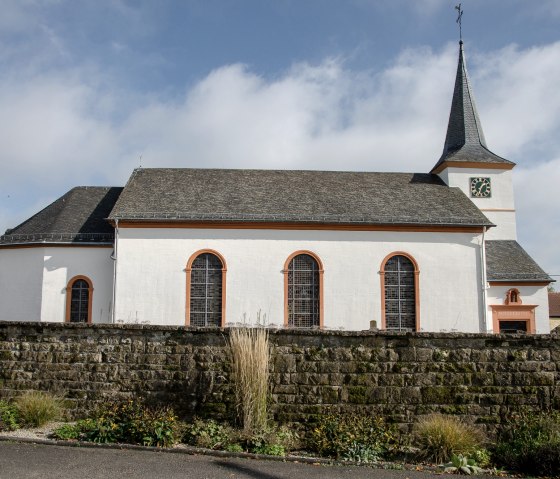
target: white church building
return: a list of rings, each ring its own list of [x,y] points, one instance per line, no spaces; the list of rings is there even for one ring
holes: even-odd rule
[[[0,320],[105,323],[117,322],[200,327],[222,327],[264,318],[276,327],[363,330],[375,326],[381,330],[485,332],[524,331],[531,333],[549,333],[547,286],[552,280],[517,243],[512,173],[515,164],[488,150],[468,78],[461,41],[456,80],[442,158],[423,173],[379,173],[373,172],[140,168],[133,171],[125,187],[76,187],[29,219],[0,237]],[[406,157],[393,162],[406,168]]]

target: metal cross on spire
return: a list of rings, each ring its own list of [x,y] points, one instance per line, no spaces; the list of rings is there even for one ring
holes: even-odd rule
[[[458,16],[456,22],[457,23],[459,24],[460,36],[460,40],[462,43],[462,19],[463,11],[461,7],[461,3],[459,3],[459,4],[455,6],[455,8],[458,12]]]

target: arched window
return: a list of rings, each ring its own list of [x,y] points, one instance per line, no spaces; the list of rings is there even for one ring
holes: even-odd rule
[[[216,251],[204,250],[196,253],[190,258],[187,267],[187,325],[199,327],[223,327],[225,318],[225,261]]]
[[[92,319],[92,304],[93,288],[91,280],[84,276],[74,276],[68,283],[66,290],[66,321],[74,323],[91,323]]]
[[[290,256],[286,262],[284,269],[285,279],[285,325],[290,328],[322,328],[323,309],[322,298],[322,279],[323,269],[318,258],[310,252],[297,252]]]
[[[417,293],[419,272],[415,261],[409,256],[404,253],[394,253],[385,258],[380,272],[381,276],[382,296],[382,315],[383,327],[388,330],[407,331],[418,331],[418,298]]]

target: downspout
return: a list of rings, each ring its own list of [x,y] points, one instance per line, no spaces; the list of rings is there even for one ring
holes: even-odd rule
[[[487,304],[487,285],[486,262],[485,234],[488,227],[484,226],[482,234],[481,257],[481,281],[482,293],[483,315],[483,319],[486,330],[483,332],[487,332],[492,330],[488,323]]]
[[[112,311],[112,315],[111,322],[114,324],[116,321],[116,296],[117,282],[116,284],[117,276],[117,269],[118,247],[118,238],[119,234],[118,225],[118,218],[115,221],[115,237],[114,248],[112,258],[114,262],[113,284],[112,301],[113,306]]]

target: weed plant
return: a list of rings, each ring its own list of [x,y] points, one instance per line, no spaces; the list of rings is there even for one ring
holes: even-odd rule
[[[18,413],[17,409],[13,403],[10,403],[4,400],[0,400],[0,431],[13,431],[19,428],[18,420]]]
[[[232,452],[249,452],[261,454],[282,456],[299,445],[298,433],[285,426],[279,428],[271,427],[259,433],[248,434],[241,430],[237,430],[226,424],[221,424],[212,419],[206,420],[195,418],[192,423],[186,425],[183,436],[183,442],[194,446],[212,449],[226,450]]]
[[[230,331],[228,346],[228,351],[231,367],[230,380],[233,386],[237,416],[245,434],[250,435],[267,429],[268,417],[267,405],[269,386],[269,368],[270,356],[268,332],[265,328],[235,328]]]
[[[236,439],[233,428],[226,424],[222,424],[212,419],[206,420],[196,418],[189,424],[185,425],[182,438],[182,442],[198,447],[210,449],[225,449],[235,443]]]
[[[64,410],[62,399],[47,392],[37,391],[29,391],[15,399],[15,405],[17,409],[21,424],[26,426],[37,427],[41,427],[50,422],[61,418]]]
[[[312,431],[310,441],[311,448],[322,456],[333,457],[339,459],[345,459],[358,462],[375,462],[381,455],[390,455],[398,451],[402,447],[401,439],[395,427],[388,425],[382,417],[368,416],[356,414],[328,414],[323,417],[320,424]]]
[[[469,457],[478,450],[481,449],[485,440],[483,432],[479,429],[463,422],[455,417],[433,414],[420,419],[416,424],[414,428],[414,445],[419,448],[421,458],[432,461],[438,464],[445,462],[450,461],[453,455],[461,455]]]
[[[93,417],[76,423],[80,433],[80,437],[86,440],[101,443],[114,443],[119,442],[149,446],[168,447],[175,443],[179,435],[179,426],[173,409],[166,407],[155,408],[149,407],[141,400],[131,400],[110,402],[97,410]]]

